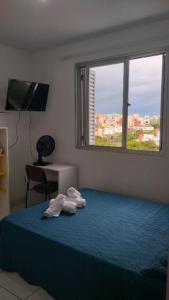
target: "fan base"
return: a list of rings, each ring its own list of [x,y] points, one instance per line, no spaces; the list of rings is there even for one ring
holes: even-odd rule
[[[41,162],[36,161],[36,162],[33,163],[33,165],[43,166],[48,165],[51,163],[49,162],[43,162],[45,161]]]
[[[39,153],[37,161],[33,163],[33,165],[44,166],[49,164],[49,162],[47,162],[43,161],[42,157]]]

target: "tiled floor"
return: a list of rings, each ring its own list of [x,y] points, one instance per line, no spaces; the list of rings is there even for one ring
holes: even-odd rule
[[[50,296],[47,292],[40,288],[36,286],[31,285],[25,281],[16,273],[10,273],[2,271],[0,271],[0,300],[19,300],[17,299],[24,300],[24,299],[31,300],[53,300],[54,298]]]

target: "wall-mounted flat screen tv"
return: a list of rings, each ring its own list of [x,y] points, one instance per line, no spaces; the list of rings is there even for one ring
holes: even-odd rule
[[[36,111],[45,111],[46,107],[47,100],[49,88],[49,85],[47,84],[32,82],[24,81],[13,79],[9,79],[8,83],[8,87],[7,98],[5,109],[7,110]]]

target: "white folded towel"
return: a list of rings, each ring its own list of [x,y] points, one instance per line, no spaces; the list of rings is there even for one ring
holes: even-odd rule
[[[43,214],[44,217],[57,217],[59,216],[64,204],[65,196],[66,195],[59,194],[55,199],[51,199],[49,205],[49,207],[47,208]]]
[[[69,197],[81,197],[81,193],[74,188],[72,187],[70,187],[69,189],[68,187],[67,194]]]
[[[62,211],[67,212],[72,214],[76,213],[77,209],[77,204],[74,202],[65,200],[62,208]]]
[[[47,208],[43,214],[44,217],[49,217],[47,218],[53,217],[57,217],[59,216],[61,211],[67,212],[72,214],[76,213],[77,209],[78,208],[82,208],[86,206],[86,200],[81,197],[81,193],[76,190],[76,189],[72,187],[67,190],[67,196],[63,195],[64,194],[59,194],[55,199],[51,199],[49,203],[49,207]]]
[[[70,187],[69,189],[68,187],[67,194],[66,200],[68,201],[71,201],[76,203],[78,208],[81,208],[86,206],[86,200],[81,197],[81,193],[74,188],[73,187]]]
[[[54,199],[50,199],[49,204],[50,207],[54,202],[56,198],[52,198]]]
[[[78,208],[82,208],[86,206],[86,200],[80,197],[71,197],[67,196],[65,200],[67,201],[76,203],[76,204]]]

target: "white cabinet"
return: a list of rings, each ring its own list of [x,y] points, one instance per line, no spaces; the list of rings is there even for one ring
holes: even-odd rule
[[[75,166],[64,164],[59,164],[53,163],[46,166],[37,166],[44,170],[46,174],[48,179],[54,180],[58,181],[58,193],[62,193],[65,194],[67,189],[72,186],[76,188],[77,186],[77,169]]]

